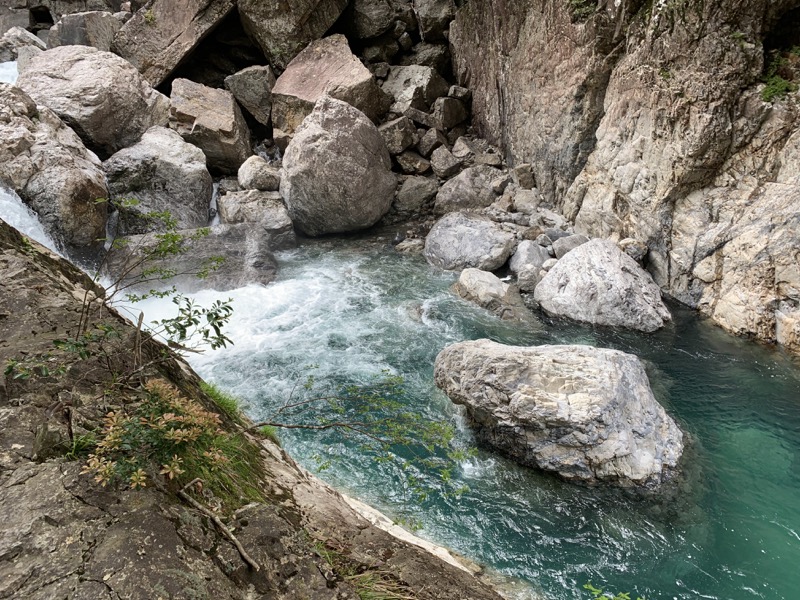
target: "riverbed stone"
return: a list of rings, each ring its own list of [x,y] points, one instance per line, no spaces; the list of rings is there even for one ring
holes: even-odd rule
[[[435,178],[420,176],[410,176],[405,179],[398,190],[394,206],[397,211],[401,213],[417,213],[432,201],[439,189],[439,184]]]
[[[391,170],[391,161],[382,137],[373,123],[361,112],[347,103],[325,95],[317,103],[314,109],[297,131],[284,156],[280,191],[294,223],[303,233],[313,236],[364,229],[375,224],[391,208],[397,180]]]
[[[514,254],[509,263],[509,270],[518,277],[518,285],[521,291],[531,293],[533,292],[540,279],[540,272],[543,266],[551,257],[547,249],[534,241],[528,240],[523,240],[519,244]]]
[[[661,298],[661,292],[648,273],[641,268],[633,259],[621,251],[613,241],[595,239],[579,246],[561,258],[536,287],[534,297],[544,310],[550,314],[593,324],[634,329],[647,332],[652,332],[662,327],[671,320],[671,315]]]
[[[231,92],[241,106],[251,114],[261,125],[269,125],[271,121],[272,101],[272,91],[276,83],[274,74],[270,66],[262,66],[256,65],[244,69],[225,78],[224,83],[227,90]]]
[[[579,246],[588,242],[589,238],[581,234],[575,234],[573,235],[568,235],[554,240],[552,245],[556,258],[560,259],[565,255]]]
[[[480,209],[488,207],[498,198],[492,188],[492,181],[501,174],[500,170],[484,165],[480,165],[465,169],[460,173],[445,183],[437,195],[435,206],[435,210],[438,214],[467,209]]]
[[[256,224],[269,235],[269,245],[272,250],[294,247],[296,243],[296,237],[288,211],[278,192],[251,190],[228,193],[218,199],[218,209],[221,222],[229,224],[248,223]]]
[[[269,164],[265,159],[258,155],[254,155],[247,159],[238,170],[238,182],[240,187],[246,190],[277,191],[279,190],[281,174],[279,169]]]
[[[493,271],[503,266],[512,253],[516,242],[514,234],[506,230],[500,225],[482,216],[463,213],[450,213],[439,220],[431,230],[426,239],[424,254],[429,263],[446,270],[457,270],[472,267],[487,271]]]
[[[239,107],[231,93],[226,90],[212,88],[184,79],[174,79],[172,86],[169,126],[176,131],[188,142],[201,148],[206,155],[208,167],[211,171],[224,174],[234,174],[248,157],[252,155],[252,147],[249,129]]]
[[[213,182],[202,150],[184,141],[180,135],[170,129],[162,127],[152,127],[144,134],[139,142],[112,155],[103,165],[112,199],[119,209],[118,235],[140,234],[158,230],[161,225],[160,221],[147,218],[148,213],[166,211],[174,218],[179,229],[191,229],[205,226],[208,222]],[[133,199],[137,202],[131,205],[121,201]]]
[[[293,133],[300,125],[305,117],[310,114],[318,100],[325,94],[348,103],[361,111],[374,121],[384,114],[388,108],[390,100],[381,90],[372,74],[351,51],[346,38],[339,33],[313,42],[295,57],[277,80],[272,92],[273,96],[272,117],[274,126],[286,133]]]
[[[484,339],[453,344],[444,349],[435,360],[435,382],[453,402],[465,406],[470,425],[479,441],[523,464],[555,473],[567,480],[590,485],[605,484],[628,488],[658,488],[676,473],[683,450],[683,434],[653,395],[643,364],[637,357],[615,350],[576,345],[566,346],[511,347]]]
[[[116,151],[136,143],[151,126],[167,124],[169,100],[150,86],[130,63],[116,55],[87,46],[61,46],[33,56],[20,74],[17,85],[28,93],[36,102],[51,109],[78,134],[87,146],[102,158],[107,158]]]
[[[527,312],[517,289],[513,286],[502,281],[492,273],[474,268],[466,268],[461,273],[458,280],[453,286],[453,291],[462,298],[488,310],[504,320],[518,320],[523,318]]]
[[[33,99],[20,89],[9,84],[0,83],[0,185],[8,185],[35,211],[48,234],[70,248],[95,248],[105,236],[107,204],[96,200],[109,196],[101,164],[96,155],[88,150],[78,136],[51,110],[43,106],[37,106]]]

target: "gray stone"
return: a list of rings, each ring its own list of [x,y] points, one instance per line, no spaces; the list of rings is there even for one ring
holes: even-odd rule
[[[529,163],[523,163],[514,167],[513,171],[512,171],[515,183],[522,189],[530,190],[535,188],[535,180],[532,167]]]
[[[671,315],[661,299],[661,292],[648,273],[610,241],[595,239],[576,248],[560,259],[535,288],[534,298],[543,309],[550,314],[598,325],[629,328],[647,332],[655,331],[671,320]]]
[[[16,83],[39,104],[50,108],[75,130],[87,146],[104,158],[123,148],[135,144],[152,125],[166,125],[169,106],[168,99],[153,89],[128,62],[116,55],[86,46],[62,46],[41,53],[31,58]]]
[[[218,207],[221,222],[229,224],[248,223],[257,224],[259,228],[269,235],[269,247],[273,250],[295,247],[296,243],[296,238],[291,218],[278,192],[249,191],[233,192],[220,197],[218,201]]]
[[[405,66],[416,65],[429,67],[446,77],[450,69],[451,58],[449,49],[446,44],[433,44],[421,42],[413,47],[411,54],[401,57],[400,61],[400,65]]]
[[[504,173],[503,174],[494,179],[491,183],[492,190],[498,195],[503,194],[512,181],[511,175]],[[510,211],[513,206],[513,199],[509,196],[505,196],[507,199],[507,207],[506,205],[503,210]]]
[[[50,48],[69,45],[82,45],[91,46],[104,51],[111,51],[115,35],[122,28],[122,23],[109,12],[101,11],[88,11],[90,12],[75,13],[65,16],[49,30],[47,46]]]
[[[435,211],[439,214],[466,209],[479,209],[489,207],[497,198],[491,186],[491,182],[502,173],[498,170],[487,166],[474,166],[466,169],[445,183],[437,195],[435,206]]]
[[[510,261],[509,266],[510,271],[517,276],[519,289],[523,292],[532,293],[539,282],[539,276],[543,265],[551,258],[547,249],[532,241],[528,240],[521,241]]]
[[[270,66],[251,66],[225,78],[225,88],[230,91],[242,107],[247,111],[260,123],[264,125],[269,125],[271,121],[272,101],[272,90],[277,82]]]
[[[29,26],[30,18],[26,0],[7,0],[4,2],[0,3],[0,35],[4,35],[9,30],[15,27],[26,28]]]
[[[461,273],[458,280],[453,286],[453,291],[464,299],[490,311],[504,320],[518,320],[524,318],[527,312],[517,290],[512,286],[503,282],[496,276],[489,272],[473,268],[465,268]]]
[[[389,0],[353,0],[344,13],[348,33],[358,39],[374,38],[388,31],[394,25],[394,10]]]
[[[683,449],[683,434],[654,397],[643,365],[637,357],[619,351],[582,346],[511,347],[487,340],[459,342],[447,347],[435,358],[435,383],[456,403],[465,406],[470,424],[479,440],[525,465],[556,473],[567,480],[592,485],[601,483],[623,487],[656,489],[676,472]]]
[[[147,213],[168,211],[180,229],[192,229],[207,226],[209,219],[209,207],[212,196],[213,181],[206,167],[206,160],[202,150],[185,142],[178,133],[163,127],[153,127],[147,131],[139,142],[112,155],[103,165],[112,199],[117,205],[119,212],[117,235],[141,234],[159,230],[161,222],[147,218]],[[129,206],[118,201],[135,199],[137,204]]]
[[[456,7],[453,0],[414,0],[413,4],[423,41],[428,42],[434,42],[440,40],[445,39],[445,33],[455,15]]]
[[[21,48],[29,46],[42,50],[45,50],[47,46],[36,36],[21,27],[13,27],[3,34],[0,40],[0,62],[16,61]]]
[[[436,176],[442,179],[446,179],[458,174],[463,165],[461,161],[455,158],[449,150],[444,146],[440,146],[434,150],[431,156],[431,166]]]
[[[389,35],[387,34],[373,40],[374,43],[363,48],[360,54],[363,59],[370,63],[388,63],[395,57],[400,50],[399,43]]]
[[[348,0],[295,0],[290,4],[260,0],[239,0],[238,8],[242,23],[246,30],[258,43],[270,64],[277,69],[285,69],[291,60],[301,52],[309,43],[321,37],[337,20],[347,5]]]
[[[410,51],[413,46],[413,38],[407,33],[403,33],[398,39],[398,44],[402,51],[406,52]]]
[[[406,178],[398,190],[394,206],[397,211],[401,213],[417,213],[432,201],[439,189],[439,184],[434,178],[418,176],[412,176]]]
[[[392,111],[396,113],[404,113],[406,109],[413,108],[423,111],[427,111],[438,97],[446,95],[448,87],[446,81],[433,68],[415,65],[413,66],[391,66],[389,74],[382,86],[383,91],[392,97],[393,101]]]
[[[434,128],[426,131],[424,135],[421,136],[417,148],[420,154],[426,158],[430,157],[433,151],[442,146],[446,146],[447,140],[440,130]]]
[[[247,159],[241,166],[238,171],[238,182],[242,189],[249,190],[272,191],[278,191],[280,186],[280,170],[272,166],[262,157],[255,155]]]
[[[154,0],[145,10],[137,10],[117,34],[114,40],[114,51],[134,65],[151,85],[160,86],[176,68],[198,45],[236,6],[236,0]]]
[[[557,259],[561,259],[565,255],[579,246],[588,242],[589,238],[581,234],[576,234],[572,235],[568,235],[560,238],[553,241],[552,247]]]
[[[442,97],[435,100],[432,111],[433,116],[440,129],[447,130],[451,129],[467,119],[468,113],[462,102],[456,99],[448,97]]]
[[[472,92],[468,88],[456,85],[454,85],[449,88],[448,92],[448,96],[456,99],[461,101],[466,104],[470,103],[472,99]]]
[[[538,210],[541,200],[538,190],[533,190],[519,189],[519,188],[513,191],[513,206],[515,211],[529,215],[534,215]]]
[[[106,203],[97,203],[96,199],[109,197],[100,162],[92,152],[88,151],[78,136],[58,118],[54,112],[43,106],[37,107],[34,101],[20,89],[0,82],[0,182],[11,187],[37,214],[46,231],[69,248],[94,247],[105,235],[107,208]]]
[[[312,113],[304,121],[286,151],[283,162],[283,173],[280,190],[295,226],[303,232],[312,236],[363,229],[374,225],[389,209],[393,200],[396,182],[388,152],[378,130],[364,114],[346,103],[325,95],[317,103]]]
[[[395,155],[399,154],[417,142],[417,138],[416,129],[410,119],[404,116],[388,122],[382,125],[378,128],[391,155]]]
[[[641,241],[630,238],[625,238],[618,243],[620,249],[633,259],[639,264],[641,265],[648,254],[649,248]]]
[[[420,175],[427,172],[431,169],[431,163],[427,160],[416,153],[412,151],[406,151],[394,157],[405,174]]]
[[[432,128],[436,126],[433,116],[416,108],[411,107],[402,111],[402,114],[421,126],[428,128]]]
[[[252,153],[252,148],[249,130],[239,107],[231,93],[225,90],[211,88],[185,79],[175,79],[172,84],[171,102],[169,126],[180,134],[188,142],[200,147],[207,157],[208,168],[213,171],[226,174],[236,173],[241,165]]]
[[[295,57],[277,81],[273,91],[272,119],[275,127],[287,133],[294,132],[322,96],[326,94],[350,104],[375,121],[388,110],[389,99],[381,90],[371,73],[352,53],[345,37],[337,34],[312,43]]]
[[[492,221],[483,217],[461,213],[452,213],[445,216],[436,223],[426,238],[425,257],[432,265],[448,270],[457,270],[472,267],[491,272],[502,267],[511,255],[515,245],[515,236]]]

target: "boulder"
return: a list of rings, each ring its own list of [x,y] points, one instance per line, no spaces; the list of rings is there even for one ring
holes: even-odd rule
[[[425,66],[414,65],[410,66],[392,66],[382,88],[393,100],[391,111],[401,115],[409,108],[414,108],[423,111],[427,111],[437,98],[447,94],[448,84],[434,69]]]
[[[394,205],[396,211],[402,213],[417,213],[433,200],[439,188],[439,184],[434,178],[419,176],[412,176],[406,178],[398,190]]]
[[[395,11],[389,0],[353,0],[345,12],[343,19],[346,23],[347,33],[357,39],[364,39],[377,37],[386,32],[391,28],[394,22]]]
[[[122,23],[110,13],[105,11],[88,11],[66,15],[48,31],[47,47],[52,48],[59,46],[78,45],[90,46],[103,51],[111,51],[115,35],[122,28]]]
[[[15,27],[25,28],[29,26],[30,22],[30,17],[26,0],[7,0],[0,3],[0,35],[4,34],[9,30]]]
[[[284,156],[280,190],[293,222],[303,232],[312,236],[363,229],[373,225],[390,209],[396,184],[388,152],[377,128],[364,114],[347,103],[326,95],[322,97],[297,131]]]
[[[575,234],[571,235],[567,235],[554,240],[552,244],[554,253],[557,259],[561,259],[565,255],[579,246],[588,242],[589,238],[581,234]]]
[[[578,346],[510,347],[486,339],[453,344],[442,351],[435,360],[435,383],[456,403],[465,406],[468,418],[478,441],[498,450],[522,464],[553,472],[568,480],[590,485],[606,484],[629,488],[655,488],[669,480],[676,471],[683,449],[683,434],[654,397],[643,365],[637,357],[615,350]]]
[[[458,280],[453,286],[453,291],[462,298],[488,310],[504,320],[515,320],[522,319],[527,312],[516,288],[502,281],[492,273],[473,268],[466,268],[461,273]]]
[[[631,258],[620,250],[614,242],[599,239],[595,239],[576,248],[563,257],[547,274],[536,287],[534,297],[544,310],[550,314],[598,325],[629,328],[652,333],[671,320],[670,312],[663,303],[660,290],[649,275]]]
[[[213,28],[221,22],[236,5],[236,0],[154,0],[146,10],[138,10],[124,25],[114,38],[114,50],[137,68],[142,75],[154,86],[159,86],[199,44]]]
[[[218,199],[218,209],[221,222],[229,224],[248,223],[255,224],[269,236],[269,247],[274,250],[293,247],[296,245],[296,238],[291,219],[279,193],[250,190],[246,191],[228,193]]]
[[[236,173],[241,165],[252,153],[252,149],[249,130],[239,107],[231,93],[225,90],[212,88],[184,79],[177,79],[172,82],[171,104],[169,120],[169,126],[176,131],[188,142],[201,148],[206,155],[208,168],[213,171],[225,174]]]
[[[118,150],[136,143],[149,128],[156,125],[166,125],[170,103],[167,98],[153,89],[128,62],[114,54],[86,46],[61,46],[32,56],[16,83],[38,103],[51,109],[78,134],[87,146],[105,159]]]
[[[416,129],[410,119],[403,116],[383,124],[378,128],[391,155],[397,155],[416,143],[417,139]]]
[[[291,3],[267,2],[260,0],[239,0],[238,8],[242,23],[245,29],[261,48],[270,64],[279,69],[284,69],[310,42],[319,38],[334,24],[348,4],[348,0],[296,0]]]
[[[484,217],[461,213],[452,213],[445,216],[436,223],[427,236],[424,255],[430,264],[448,270],[457,270],[472,267],[487,271],[493,271],[503,266],[512,253],[515,245],[515,235],[505,230],[502,226]]]
[[[142,261],[142,257],[148,254],[158,242],[154,233],[120,238],[127,241],[109,250],[104,273],[114,281],[124,275],[119,283],[129,285],[131,290],[148,291],[158,286],[159,279],[148,279],[144,271],[153,268],[164,269],[175,273],[166,284],[175,286],[185,293],[192,293],[206,289],[225,291],[255,283],[265,285],[273,281],[277,275],[278,266],[271,249],[271,236],[256,224],[242,223],[215,226],[201,230],[185,230],[177,232],[181,237],[183,252],[163,259]],[[198,273],[207,275],[201,278]]]
[[[438,214],[467,209],[479,209],[488,207],[498,198],[492,189],[492,181],[502,173],[497,169],[483,165],[479,165],[465,169],[455,177],[445,183],[437,195],[435,206],[435,210]]]
[[[462,169],[462,162],[453,156],[453,154],[444,146],[440,146],[433,151],[431,157],[431,166],[436,176],[442,179],[447,179],[457,174]]]
[[[50,235],[70,248],[93,247],[104,237],[107,214],[107,203],[98,203],[96,199],[109,197],[100,161],[86,148],[78,136],[58,118],[54,112],[43,106],[37,107],[33,100],[19,88],[0,83],[0,184],[8,185],[37,213],[40,221]]]
[[[459,100],[448,97],[442,97],[436,99],[433,105],[432,114],[436,122],[439,129],[448,130],[453,128],[463,122],[468,118],[468,113],[463,103]]]
[[[515,166],[512,172],[513,174],[514,182],[521,188],[525,190],[532,190],[535,186],[535,179],[531,164],[527,163],[522,163],[516,166]]]
[[[450,23],[455,16],[456,8],[454,0],[414,0],[413,4],[422,38],[426,42],[433,42],[446,39],[445,35]]]
[[[19,50],[24,47],[29,46],[43,50],[46,49],[46,45],[38,37],[21,27],[13,27],[4,33],[0,39],[0,63],[4,62],[17,61]]]
[[[159,229],[161,223],[147,217],[147,213],[168,211],[180,229],[191,229],[207,226],[209,219],[209,207],[212,196],[213,181],[206,167],[206,160],[202,150],[185,142],[178,133],[163,127],[153,127],[144,134],[139,142],[112,155],[103,165],[112,199],[119,211],[117,234],[122,236],[145,233]],[[137,200],[135,204],[120,202],[129,199]]]
[[[254,155],[247,159],[241,166],[238,171],[238,182],[240,187],[245,190],[278,191],[281,177],[279,169],[270,165],[264,158]]]
[[[276,83],[275,77],[272,70],[269,66],[251,66],[225,78],[224,83],[227,90],[231,92],[242,107],[246,110],[260,123],[264,125],[270,125],[272,106],[272,91]]]
[[[388,110],[389,99],[381,91],[372,74],[351,51],[345,37],[337,34],[312,43],[295,57],[277,81],[273,90],[272,120],[275,127],[289,134],[297,129],[304,119],[313,109],[317,101],[325,94],[348,103],[361,111],[374,121]]]
[[[430,162],[413,151],[406,151],[396,156],[396,159],[398,164],[404,173],[409,174],[414,174],[419,175],[428,172],[431,168]]]
[[[540,279],[539,275],[543,265],[552,258],[546,248],[533,241],[527,240],[523,240],[518,246],[509,264],[509,268],[513,274],[517,276],[519,289],[524,292],[533,292]]]
[[[447,146],[447,139],[438,129],[432,128],[425,132],[421,137],[417,147],[420,154],[426,158],[431,156],[434,150],[442,146]]]

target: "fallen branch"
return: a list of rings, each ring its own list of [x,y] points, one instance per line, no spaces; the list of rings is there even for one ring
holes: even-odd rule
[[[254,571],[260,571],[259,565],[252,559],[232,532],[214,513],[191,497],[184,491],[203,481],[199,478],[195,478],[178,491],[178,495],[189,504],[210,518],[219,529],[234,545],[242,558]]]

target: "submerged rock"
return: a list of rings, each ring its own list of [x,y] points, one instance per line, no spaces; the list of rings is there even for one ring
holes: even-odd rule
[[[596,239],[579,246],[565,255],[547,274],[536,287],[533,297],[547,313],[597,325],[629,328],[652,333],[671,320],[671,315],[661,298],[661,292],[648,273],[611,241]]]
[[[147,129],[155,125],[166,125],[170,101],[150,86],[130,63],[116,55],[87,46],[61,46],[33,56],[18,78],[17,85],[24,90],[38,103],[51,109],[78,134],[87,146],[104,158],[138,141]]]
[[[96,246],[105,235],[107,204],[96,200],[109,197],[100,161],[86,148],[79,137],[59,119],[55,113],[46,107],[37,107],[34,101],[20,89],[0,82],[0,185],[8,185],[37,213],[40,221],[51,236],[73,248]]]
[[[312,113],[306,118],[289,145],[284,156],[280,191],[295,225],[304,233],[312,236],[363,229],[373,225],[391,208],[397,180],[391,170],[390,158],[382,137],[373,123],[361,112],[347,103],[326,95],[318,101]]]
[[[168,211],[181,230],[202,227],[208,223],[213,181],[206,167],[206,160],[202,150],[184,141],[178,133],[163,127],[153,127],[147,131],[138,143],[116,153],[103,164],[112,198],[115,202],[130,199],[136,200],[135,204],[118,204],[119,214],[118,235],[140,234],[159,229],[159,223],[147,218],[147,213]]]
[[[487,271],[493,271],[503,266],[512,253],[515,245],[515,236],[496,223],[484,217],[460,213],[451,213],[439,220],[431,230],[426,239],[424,255],[430,264],[448,270],[456,270],[472,267]]]
[[[499,450],[522,464],[553,472],[568,480],[592,485],[601,483],[627,487],[654,488],[665,482],[676,469],[683,450],[682,432],[653,396],[643,365],[637,357],[619,351],[583,346],[510,347],[487,340],[459,342],[447,347],[437,357],[435,363],[435,383],[456,403],[465,406],[470,423],[479,441]]]

